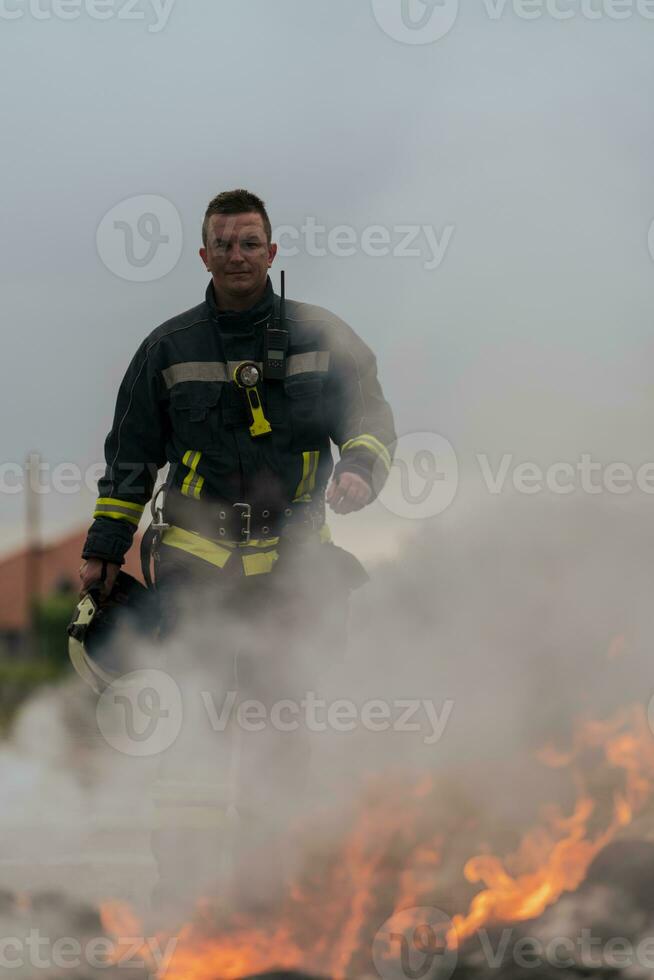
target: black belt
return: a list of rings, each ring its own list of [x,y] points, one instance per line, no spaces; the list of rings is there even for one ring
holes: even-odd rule
[[[282,509],[237,502],[233,504],[222,502],[194,501],[169,490],[164,506],[164,521],[168,524],[175,525],[213,539],[221,538],[246,544],[252,539],[272,538],[288,534],[301,536],[319,531],[325,521],[325,510],[324,499],[308,502],[295,502]]]

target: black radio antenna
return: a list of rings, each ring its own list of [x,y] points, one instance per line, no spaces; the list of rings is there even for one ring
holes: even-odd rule
[[[285,329],[285,272],[283,269],[280,273],[281,288],[280,286],[280,325],[281,329]]]

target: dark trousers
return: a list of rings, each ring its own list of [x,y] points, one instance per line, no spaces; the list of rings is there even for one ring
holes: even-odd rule
[[[215,713],[226,704],[225,697],[236,697],[228,725],[217,733],[204,718],[194,731],[182,731],[178,745],[161,761],[162,784],[173,785],[172,799],[158,809],[167,819],[153,832],[151,846],[158,864],[159,880],[153,897],[158,909],[183,912],[194,899],[220,891],[226,902],[238,901],[254,908],[281,894],[288,872],[284,856],[310,771],[310,738],[299,707],[323,671],[344,657],[350,592],[355,579],[343,566],[351,556],[332,545],[318,543],[287,551],[268,574],[243,576],[237,552],[223,571],[178,550],[162,546],[157,565],[157,588],[161,606],[164,649],[169,645],[174,659],[169,668],[183,688],[185,662],[191,670],[196,654],[207,682],[201,706],[196,691],[185,707],[186,726],[193,726],[213,693]],[[236,712],[250,702],[248,720],[243,724]],[[204,756],[204,763],[192,771],[200,756]]]

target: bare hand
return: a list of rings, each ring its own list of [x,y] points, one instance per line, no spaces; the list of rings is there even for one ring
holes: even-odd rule
[[[82,585],[80,594],[86,593],[91,586],[100,582],[102,577],[103,560],[94,558],[91,558],[82,562],[79,571],[80,578]],[[120,565],[114,563],[106,562],[106,577],[102,587],[101,593],[103,597],[108,596],[114,586],[117,575],[120,569]]]
[[[338,478],[332,480],[326,492],[325,499],[335,513],[345,514],[362,509],[369,503],[372,497],[372,491],[368,483],[358,474],[343,471]]]

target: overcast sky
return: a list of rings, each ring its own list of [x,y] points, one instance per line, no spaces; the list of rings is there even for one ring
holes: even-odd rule
[[[347,320],[374,348],[400,433],[432,431],[451,441],[463,476],[455,507],[482,486],[476,454],[487,453],[496,467],[504,454],[545,467],[589,454],[604,464],[623,459],[635,467],[654,457],[652,305],[654,266],[647,239],[654,214],[652,98],[654,27],[652,4],[587,0],[521,4],[496,0],[447,0],[431,9],[421,1],[353,0],[0,0],[0,50],[5,92],[0,109],[4,200],[1,262],[5,353],[1,362],[2,462],[17,464],[35,448],[50,467],[71,462],[82,470],[101,459],[118,383],[140,341],[155,325],[202,300],[207,276],[196,254],[206,201],[221,190],[244,185],[264,197],[288,253],[273,265],[273,283],[285,267],[288,296],[326,306]],[[45,528],[49,536],[90,521],[94,494],[53,492],[42,496]],[[5,492],[15,479],[4,466],[0,549],[21,542],[24,496]],[[371,515],[348,519],[351,526],[370,527]]]

